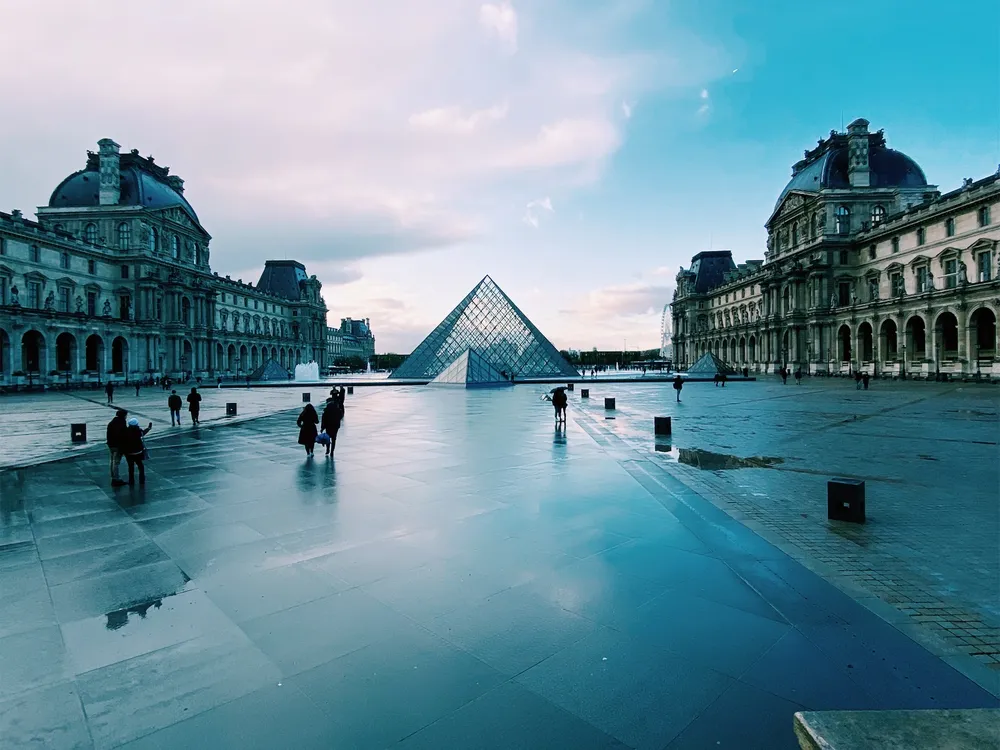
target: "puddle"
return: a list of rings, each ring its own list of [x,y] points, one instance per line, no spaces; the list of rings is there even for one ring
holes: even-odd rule
[[[704,470],[711,471],[750,468],[770,468],[778,464],[784,463],[784,458],[763,456],[757,457],[743,457],[697,449],[675,448],[667,442],[657,442],[653,449],[659,453],[665,453],[669,459]]]
[[[109,630],[116,630],[127,625],[130,613],[137,615],[144,620],[150,608],[159,609],[162,605],[162,599],[156,599],[154,601],[112,612],[106,614],[107,619],[106,628]]]

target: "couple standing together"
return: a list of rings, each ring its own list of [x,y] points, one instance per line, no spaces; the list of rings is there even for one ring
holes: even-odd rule
[[[345,412],[345,401],[346,391],[342,386],[340,389],[334,388],[326,402],[321,418],[311,403],[304,407],[297,420],[299,431],[298,443],[304,446],[308,458],[313,456],[315,443],[319,442],[325,446],[326,450],[325,456],[332,456],[335,450],[337,437]],[[317,424],[322,432],[318,433]]]

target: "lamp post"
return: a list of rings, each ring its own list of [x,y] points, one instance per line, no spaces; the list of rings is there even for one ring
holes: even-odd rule
[[[906,378],[905,368],[906,358],[906,345],[905,340],[902,346],[902,357],[900,371],[900,379],[905,380]]]

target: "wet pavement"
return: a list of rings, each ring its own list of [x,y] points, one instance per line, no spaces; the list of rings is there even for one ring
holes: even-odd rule
[[[9,747],[84,748],[615,748],[796,747],[791,716],[796,710],[996,706],[996,699],[892,625],[733,519],[678,478],[682,469],[714,476],[774,471],[781,468],[705,471],[631,444],[628,392],[620,387],[618,420],[605,420],[574,399],[566,430],[554,430],[541,385],[486,392],[417,388],[383,389],[350,397],[335,459],[307,458],[296,444],[295,412],[177,431],[152,445],[145,487],[110,489],[103,453],[0,473],[0,737]],[[772,457],[781,452],[737,448],[729,455]],[[700,450],[726,452],[705,440]]]

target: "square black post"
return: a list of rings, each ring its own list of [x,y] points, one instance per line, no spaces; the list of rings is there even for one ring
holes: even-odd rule
[[[71,426],[71,443],[83,443],[87,442],[87,425],[84,423],[73,423]]]
[[[604,401],[605,401],[605,410],[616,410],[616,399],[613,397],[606,397]]]
[[[672,426],[671,417],[654,417],[654,435],[660,436],[663,435],[669,436],[672,432]]]
[[[347,394],[353,394],[354,392],[354,387],[353,385],[349,385],[348,387],[347,385]]]
[[[311,402],[311,393],[307,392],[303,392],[302,395],[302,401],[303,403],[307,403]]]
[[[581,389],[581,398],[589,398],[589,389],[583,388],[585,389]]]
[[[866,523],[866,502],[865,481],[843,478],[835,478],[828,481],[828,516],[829,520],[845,521],[857,523]]]
[[[237,416],[237,402],[227,402],[226,407],[226,416]]]
[[[572,391],[570,392],[574,391],[574,385],[573,383],[569,383],[568,385],[567,383],[567,390]]]

